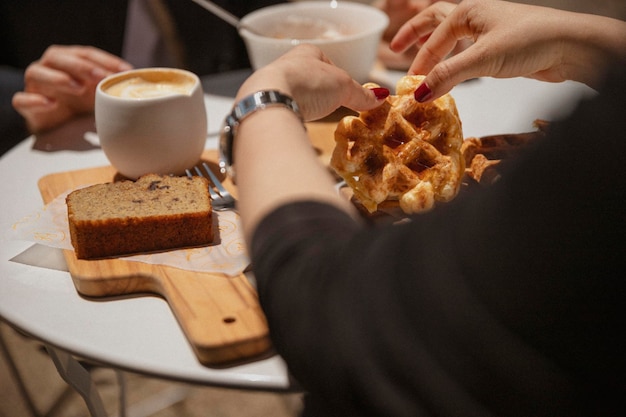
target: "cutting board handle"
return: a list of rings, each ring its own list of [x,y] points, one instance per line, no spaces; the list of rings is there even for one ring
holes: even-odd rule
[[[110,262],[106,260],[78,260],[73,251],[64,251],[77,292],[89,297],[112,297],[126,295],[157,294],[166,300],[194,350],[200,362],[209,366],[223,366],[230,362],[257,357],[268,352],[271,346],[266,319],[260,307],[257,294],[245,275],[241,274],[231,277],[224,274],[192,271],[161,265],[124,261]]]
[[[233,277],[217,274],[201,273],[162,266],[157,266],[158,274],[153,275],[158,282],[157,292],[166,299],[193,346],[201,362],[210,365],[222,364],[234,360],[256,356],[268,351],[270,344],[265,317],[258,303],[256,292],[243,274]]]

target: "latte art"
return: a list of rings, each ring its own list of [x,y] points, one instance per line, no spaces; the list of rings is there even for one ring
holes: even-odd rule
[[[183,78],[158,80],[150,80],[143,77],[132,77],[111,85],[106,88],[106,93],[113,96],[124,98],[139,99],[156,98],[175,94],[190,95],[194,85],[194,80],[187,79]]]

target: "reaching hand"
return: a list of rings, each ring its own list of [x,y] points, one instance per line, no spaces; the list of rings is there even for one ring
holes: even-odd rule
[[[29,130],[34,133],[53,128],[78,115],[93,112],[96,84],[109,74],[129,69],[131,65],[118,57],[96,48],[87,46],[63,46],[53,45],[46,50],[40,59],[34,62],[25,71],[25,88],[23,92],[19,92],[14,95],[12,103],[15,109],[25,118]]]
[[[386,13],[389,18],[389,25],[383,34],[382,41],[379,48],[378,57],[385,66],[390,69],[406,70],[410,65],[417,51],[417,48],[411,47],[401,53],[395,53],[389,47],[389,43],[397,32],[409,19],[425,9],[432,4],[441,0],[376,0],[373,5]]]
[[[255,72],[242,86],[239,91],[238,99],[260,90],[277,89],[292,96],[298,104],[305,120],[315,120],[330,114],[340,106],[344,106],[358,111],[371,109],[381,104],[381,99],[386,97],[390,92],[385,89],[379,89],[371,90],[363,87],[349,76],[347,72],[333,65],[318,48],[310,45],[302,45],[295,48],[269,65]]]
[[[444,2],[436,3],[407,22],[397,33],[390,45],[394,51],[400,52],[416,44],[422,44],[408,72],[426,75],[426,79],[415,94],[419,101],[434,99],[451,90],[453,86],[467,79],[484,76],[503,78],[522,76],[553,82],[575,80],[594,85],[602,74],[602,69],[610,60],[623,57],[626,50],[626,23],[615,19],[599,16],[568,12],[549,8],[512,3],[495,0],[464,0],[457,6]],[[464,51],[448,57],[458,42],[470,38],[474,43]]]

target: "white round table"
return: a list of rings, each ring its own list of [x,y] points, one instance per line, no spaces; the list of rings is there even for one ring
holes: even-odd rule
[[[289,377],[286,365],[278,355],[218,369],[206,367],[200,364],[165,301],[157,297],[136,297],[101,301],[83,298],[76,292],[60,250],[12,239],[2,232],[0,248],[0,317],[66,358],[73,356],[84,358],[109,367],[182,382],[238,388],[280,391],[298,390]],[[549,84],[527,79],[480,79],[460,84],[453,91],[463,124],[465,137],[534,130],[532,124],[535,119],[555,119],[570,111],[580,97],[593,93],[585,86],[572,82]],[[0,159],[1,230],[8,231],[14,222],[43,206],[36,182],[45,174],[108,165],[103,152],[88,140],[92,136],[83,134],[85,126],[92,127],[88,119],[76,122],[40,139],[29,137]],[[231,108],[232,99],[208,94],[206,100],[209,119],[208,149],[216,146],[216,134],[223,118]],[[372,77],[381,84],[393,86],[401,73],[374,71]]]

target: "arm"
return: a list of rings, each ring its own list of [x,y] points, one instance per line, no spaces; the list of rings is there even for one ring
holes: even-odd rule
[[[614,61],[626,59],[626,22],[606,17],[571,12],[494,0],[464,0],[456,8],[444,3],[437,3],[412,19],[400,29],[391,43],[391,48],[397,52],[401,52],[415,43],[420,43],[421,47],[409,69],[410,73],[427,74],[421,93],[421,100],[434,99],[451,90],[453,86],[467,79],[483,76],[490,76],[500,78],[522,76],[553,82],[576,80],[596,88],[608,64]],[[474,41],[473,45],[457,55],[446,58],[460,40],[469,39]]]
[[[94,104],[95,88],[98,82],[109,74],[129,69],[131,65],[117,57],[97,48],[84,46],[65,46],[53,45],[46,50],[40,60],[34,62],[25,70],[25,90],[15,94],[12,101],[13,106],[26,120],[29,130],[34,133],[49,129],[59,125],[77,115],[92,112]]]
[[[261,304],[268,320],[273,343],[295,377],[310,394],[311,415],[338,416],[494,416],[620,416],[624,378],[623,343],[616,343],[615,335],[623,326],[623,247],[624,241],[622,159],[614,157],[625,152],[620,133],[625,127],[620,111],[626,92],[623,88],[616,98],[583,106],[566,125],[511,167],[493,188],[457,197],[455,201],[413,218],[410,224],[368,230],[351,221],[345,212],[327,204],[302,202],[278,207],[261,221],[252,240],[251,251]]]
[[[613,335],[620,329],[623,259],[619,248],[623,243],[623,200],[622,161],[614,156],[623,154],[621,107],[609,101],[580,109],[569,126],[535,148],[491,190],[463,197],[416,218],[409,224],[369,230],[355,221],[351,209],[337,196],[324,170],[320,170],[298,118],[289,110],[275,108],[259,111],[242,123],[234,146],[242,219],[255,270],[260,298],[277,351],[285,358],[293,375],[311,394],[310,410],[324,416],[511,415],[608,415],[600,409],[621,400],[624,373],[623,346],[616,344]],[[341,104],[362,109],[378,104],[374,95],[346,78],[344,73],[326,65],[312,47],[301,47],[255,75],[241,87],[240,98],[258,90],[276,88],[295,97],[307,118],[317,118]],[[622,103],[626,91],[612,88],[614,102]],[[588,152],[592,139],[599,152]]]

